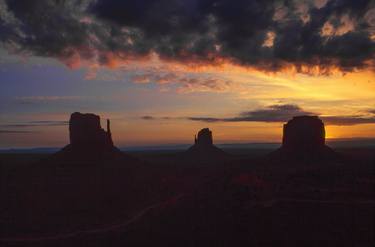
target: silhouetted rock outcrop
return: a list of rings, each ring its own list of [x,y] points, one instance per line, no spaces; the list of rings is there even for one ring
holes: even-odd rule
[[[107,129],[106,131],[101,127],[100,116],[90,113],[83,114],[83,113],[76,112],[71,114],[69,123],[70,143],[59,152],[54,155],[54,158],[60,161],[66,161],[79,162],[86,161],[99,162],[100,160],[107,161],[111,161],[115,159],[123,160],[121,159],[130,157],[122,153],[119,149],[114,146],[112,139],[109,120],[107,120]]]
[[[282,147],[270,154],[272,158],[283,160],[292,160],[313,162],[316,161],[337,158],[337,154],[325,144],[325,131],[324,122],[316,116],[297,116],[287,122],[283,127],[283,132]]]
[[[325,132],[324,123],[316,116],[298,116],[287,122],[283,127],[283,134],[282,147],[286,149],[297,150],[300,152],[310,152],[325,146]]]
[[[210,161],[219,160],[225,157],[227,157],[227,154],[222,150],[213,145],[213,141],[212,132],[208,129],[210,128],[202,128],[195,137],[195,142],[193,146],[192,146],[184,153],[186,158],[189,160],[202,161]]]
[[[197,145],[208,146],[213,145],[212,131],[209,130],[209,128],[204,128],[199,131],[197,136],[195,138],[195,145]]]
[[[77,112],[71,114],[69,123],[70,143],[73,149],[89,148],[100,149],[111,149],[114,147],[111,135],[110,128],[110,122],[111,121],[107,120],[107,131],[101,128],[100,117],[94,114],[89,113],[85,114]]]

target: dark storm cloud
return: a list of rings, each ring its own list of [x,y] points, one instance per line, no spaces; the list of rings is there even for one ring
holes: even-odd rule
[[[298,71],[308,73],[312,65],[319,67],[319,73],[328,73],[330,67],[335,66],[344,71],[350,71],[374,65],[374,40],[370,37],[375,35],[374,11],[375,3],[371,0],[330,0],[325,4],[319,6],[312,1],[286,1],[276,0],[272,1],[240,0],[236,1],[224,0],[140,0],[134,1],[98,0],[0,0],[0,39],[7,48],[22,52],[28,52],[36,55],[58,58],[70,65],[76,56],[89,60],[95,59],[102,64],[109,64],[112,56],[122,59],[146,55],[155,51],[161,58],[174,61],[216,63],[222,58],[241,65],[255,67],[262,70],[276,71],[293,63]]]
[[[1,41],[13,46],[14,49],[19,49],[23,52],[32,52],[34,55],[41,56],[65,58],[71,56],[71,47],[79,47],[86,44],[89,30],[84,24],[79,22],[75,15],[74,8],[79,8],[82,1],[70,1],[29,0],[7,0],[5,5],[1,5],[2,11],[7,7],[9,15],[5,17],[3,16],[0,28],[3,31],[7,31],[5,35],[1,35]]]

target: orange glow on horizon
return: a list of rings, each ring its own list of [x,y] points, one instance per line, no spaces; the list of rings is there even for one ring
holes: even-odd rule
[[[120,109],[130,103],[124,96],[125,88],[118,87],[108,97],[119,110],[98,111],[94,108],[73,109],[74,111],[91,112],[100,115],[103,119],[108,118],[112,119],[114,142],[119,146],[171,144],[178,143],[191,143],[194,135],[201,128],[208,127],[213,129],[215,143],[281,142],[282,123],[242,122],[217,122],[213,123],[189,121],[183,117],[210,117],[225,118],[236,117],[242,112],[264,109],[271,105],[290,104],[298,105],[302,110],[324,116],[357,116],[372,117],[370,110],[375,110],[375,73],[371,69],[344,73],[334,66],[326,69],[315,66],[301,65],[297,68],[294,64],[283,67],[277,72],[266,72],[253,67],[241,66],[232,61],[218,57],[214,64],[206,63],[188,63],[184,64],[161,59],[154,53],[142,58],[128,59],[121,59],[115,54],[108,53],[106,65],[91,65],[87,79],[100,80],[96,75],[104,68],[110,75],[123,70],[125,74],[136,71],[159,74],[168,72],[172,76],[158,79],[146,78],[138,85],[136,100],[142,101],[148,99],[146,106],[140,109],[130,110],[126,114]],[[30,133],[17,140],[9,137],[10,141],[0,145],[13,146],[25,145],[48,146],[64,146],[68,140],[68,129],[63,127],[37,128],[36,130],[48,131],[44,138],[37,138],[38,134]],[[359,124],[348,126],[326,126],[327,138],[375,138],[375,124]],[[20,121],[41,120],[68,120],[70,112],[60,112],[53,113],[24,114],[19,116]],[[32,96],[29,100],[38,99],[44,102],[58,101],[60,97],[42,96]],[[172,117],[168,120],[159,120],[147,121],[139,118],[145,115]],[[89,65],[77,55],[76,60],[71,61],[71,67],[76,68]],[[190,76],[204,78],[199,81],[194,79],[185,85]],[[166,100],[162,105],[154,107],[152,103]],[[146,86],[154,83],[161,88],[156,89]],[[102,97],[102,92],[95,92],[94,97]],[[70,96],[66,97],[62,96],[61,99],[76,100]]]

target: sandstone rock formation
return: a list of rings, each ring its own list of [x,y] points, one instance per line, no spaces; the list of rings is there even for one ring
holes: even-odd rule
[[[283,127],[282,147],[271,154],[271,157],[281,160],[285,160],[292,161],[290,160],[313,162],[317,161],[338,158],[335,152],[325,144],[325,129],[323,121],[316,116],[297,116],[287,122]]]
[[[107,131],[101,128],[100,117],[94,114],[89,113],[85,114],[77,112],[71,114],[69,123],[70,139],[70,143],[73,149],[89,148],[98,149],[111,149],[114,147],[111,135],[110,126],[110,122],[111,121],[107,120]]]
[[[227,157],[227,154],[222,150],[216,147],[213,143],[212,130],[211,132],[209,128],[202,128],[195,137],[195,140],[194,145],[189,148],[185,153],[185,157],[187,160],[202,161],[204,162],[207,161],[219,160],[223,158]]]
[[[283,130],[283,137],[282,144],[283,148],[298,150],[304,152],[308,152],[323,147],[325,144],[325,132],[324,123],[316,116],[298,116],[289,121],[284,125]]]
[[[82,113],[76,112],[71,114],[69,125],[69,129],[70,143],[59,152],[54,155],[54,157],[57,161],[78,163],[87,162],[112,161],[115,159],[120,160],[131,158],[124,154],[114,146],[111,134],[110,125],[110,121],[107,119],[107,130],[104,130],[101,126],[99,116],[91,113]]]
[[[209,128],[204,128],[199,131],[197,136],[195,136],[195,145],[200,145],[204,146],[213,145],[212,131],[209,130]],[[197,137],[198,135],[198,139]]]

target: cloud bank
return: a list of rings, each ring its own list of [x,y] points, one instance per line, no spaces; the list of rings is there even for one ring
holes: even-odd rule
[[[375,117],[373,111],[369,111],[370,115],[360,115],[338,116],[323,116],[317,113],[306,111],[297,105],[289,104],[282,105],[272,105],[265,108],[256,110],[243,112],[234,117],[223,118],[211,117],[187,117],[183,118],[179,117],[175,118],[170,118],[164,117],[160,119],[182,119],[194,121],[198,121],[210,123],[219,122],[258,122],[275,123],[286,122],[291,119],[295,116],[308,115],[318,115],[323,121],[326,125],[347,126],[351,125],[364,124],[375,124]],[[154,120],[159,118],[147,115],[149,116],[140,117],[144,120]]]
[[[194,117],[189,117],[189,119],[194,121],[215,122],[252,122],[250,121],[259,122],[284,122],[290,119],[294,116],[301,115],[317,115],[311,112],[305,111],[296,105],[288,104],[284,105],[272,105],[265,109],[261,109],[252,111],[242,112],[238,116],[230,118],[216,118]]]
[[[264,71],[274,72],[289,68],[301,73],[326,74],[334,70],[346,72],[362,69],[374,69],[375,47],[375,2],[370,0],[338,0],[272,1],[240,0],[235,2],[228,0],[140,0],[136,1],[98,0],[68,0],[64,1],[36,0],[0,0],[0,41],[3,47],[14,53],[56,58],[73,68],[82,64],[113,67],[120,61],[147,59],[152,53],[165,61],[200,65],[228,63],[251,67]]]

